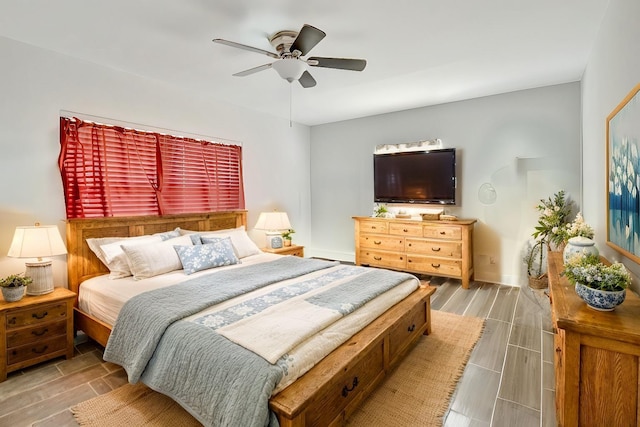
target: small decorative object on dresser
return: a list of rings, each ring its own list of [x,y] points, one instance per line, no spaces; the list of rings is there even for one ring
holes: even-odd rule
[[[55,288],[53,292],[38,296],[27,296],[18,301],[12,302],[0,301],[0,381],[6,380],[8,372],[15,371],[57,357],[64,356],[68,359],[72,358],[74,353],[73,338],[73,310],[76,294],[64,288]]]
[[[32,282],[32,279],[28,277],[25,277],[19,274],[15,274],[4,278],[0,280],[0,287],[2,287],[2,291],[3,297],[6,302],[11,302],[18,301],[23,298],[25,291],[26,286]]]
[[[565,263],[573,256],[577,254],[592,254],[598,256],[599,252],[596,246],[594,241],[590,238],[580,236],[569,238],[563,252],[563,260]]]
[[[591,253],[587,254],[577,253],[569,258],[565,263],[563,274],[570,282],[576,286],[576,293],[592,308],[603,311],[610,311],[623,302],[626,296],[626,288],[631,284],[631,276],[624,266],[617,262],[610,265],[605,265],[596,254]]]

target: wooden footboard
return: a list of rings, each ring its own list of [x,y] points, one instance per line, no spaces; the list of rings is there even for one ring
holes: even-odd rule
[[[430,297],[436,289],[428,286],[420,288],[408,297],[397,304],[348,341],[335,350],[299,379],[270,400],[270,407],[277,414],[281,427],[340,426],[359,405],[362,400],[373,391],[391,368],[396,365],[421,336],[431,332]]]

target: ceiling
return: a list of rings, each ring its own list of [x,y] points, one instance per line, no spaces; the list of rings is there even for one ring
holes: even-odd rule
[[[530,88],[580,80],[609,0],[448,0],[398,0],[394,1],[348,0],[118,0],[102,1],[70,0],[0,1],[0,35],[12,39],[158,81],[187,93],[264,112],[308,125],[314,125]],[[318,86],[305,89],[296,82],[289,84],[270,69],[244,77],[233,77],[233,73],[274,61],[271,57],[211,42],[213,38],[222,38],[273,52],[267,37],[281,30],[298,30],[306,23],[325,31],[327,35],[307,56],[365,58],[368,63],[365,71],[357,72],[313,67],[309,69]]]

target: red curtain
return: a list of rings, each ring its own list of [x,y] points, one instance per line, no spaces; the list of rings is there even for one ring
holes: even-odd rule
[[[73,218],[190,213],[245,209],[242,170],[242,146],[217,143],[148,132],[60,117],[60,139],[61,147],[59,163],[64,188],[67,218]]]

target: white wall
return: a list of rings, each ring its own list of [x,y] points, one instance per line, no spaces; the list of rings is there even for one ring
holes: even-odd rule
[[[534,207],[541,198],[546,198],[562,188],[579,204],[580,184],[580,83],[560,85],[528,90],[312,127],[311,132],[311,156],[312,246],[307,253],[342,260],[354,260],[353,216],[371,215],[373,206],[373,169],[372,154],[376,144],[408,142],[441,137],[445,147],[457,147],[459,200],[457,208],[446,208],[446,212],[465,218],[476,218],[474,257],[476,270],[476,279],[511,284],[523,284],[526,278],[521,252],[536,223],[537,213]],[[483,205],[478,198],[479,186],[486,182],[491,183],[497,191],[498,199],[494,205]],[[497,259],[497,264],[490,264],[490,258]]]
[[[640,267],[606,245],[607,218],[606,213],[606,120],[608,116],[640,80],[640,49],[637,44],[640,39],[640,27],[637,22],[640,15],[640,2],[636,0],[611,0],[596,41],[591,53],[582,82],[582,120],[584,155],[583,161],[584,207],[585,219],[594,226],[596,234],[596,243],[601,253],[611,260],[622,261],[636,276],[633,286],[636,291],[640,290],[639,279]]]
[[[57,165],[59,149],[59,113],[64,110],[183,132],[242,141],[243,147],[245,193],[249,229],[253,227],[260,211],[276,209],[287,211],[296,230],[295,241],[305,245],[310,241],[309,154],[310,129],[306,126],[295,125],[290,129],[288,121],[225,104],[211,104],[197,94],[181,93],[163,84],[0,37],[0,93],[3,97],[0,109],[0,277],[24,270],[24,260],[5,257],[16,225],[32,225],[35,221],[58,225],[64,237],[65,212],[61,180]],[[63,256],[55,258],[54,273],[57,286],[66,283],[66,264]],[[260,234],[253,237],[261,243]]]

